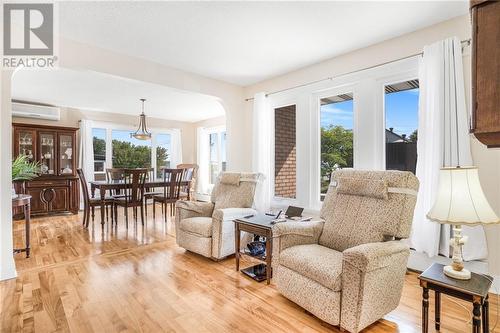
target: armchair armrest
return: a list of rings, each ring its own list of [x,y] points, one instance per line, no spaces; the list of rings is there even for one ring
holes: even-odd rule
[[[253,215],[257,214],[256,210],[255,210],[251,208],[226,208],[224,209],[216,209],[213,214],[213,218],[222,221],[231,221],[231,222],[236,219],[244,217],[244,216]]]
[[[187,218],[196,217],[208,217],[212,216],[214,205],[212,202],[197,202],[180,200],[176,202],[176,221],[178,216],[179,221]]]
[[[380,242],[363,244],[346,250],[343,253],[343,261],[364,272],[368,272],[380,268],[388,266],[393,262],[393,256],[403,253],[407,254],[409,253],[409,249],[408,245],[400,241],[390,241],[386,242]]]
[[[318,221],[285,222],[275,224],[273,228],[272,258],[273,264],[272,262],[273,267],[279,263],[279,256],[282,251],[287,248],[298,245],[313,244],[317,244],[323,229],[324,221],[320,220]]]
[[[235,225],[233,220],[249,215],[252,215],[257,213],[253,208],[226,208],[224,209],[216,209],[213,214],[212,227],[212,258],[220,259],[232,254],[235,252]],[[241,243],[242,247],[246,245],[247,241],[244,239]]]
[[[358,332],[396,308],[400,300],[404,282],[409,251],[408,245],[401,241],[391,241],[387,242],[369,243],[348,249],[343,252],[341,321],[340,326],[350,332]]]

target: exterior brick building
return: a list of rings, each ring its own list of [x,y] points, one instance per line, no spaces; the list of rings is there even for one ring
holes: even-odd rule
[[[286,198],[296,198],[296,105],[287,106],[275,109],[275,196]]]

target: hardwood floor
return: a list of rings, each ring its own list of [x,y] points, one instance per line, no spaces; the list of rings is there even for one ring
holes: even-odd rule
[[[102,230],[98,220],[86,230],[81,225],[81,216],[32,219],[32,258],[26,259],[23,254],[15,254],[18,278],[0,283],[0,332],[247,332],[340,332],[337,328],[322,322],[279,294],[273,284],[257,283],[234,270],[234,259],[215,262],[176,247],[173,226],[170,220],[165,224],[159,215],[154,221],[150,215],[145,227],[132,223],[127,231],[122,216],[116,229],[107,224]],[[408,273],[406,279],[403,296],[399,307],[383,319],[367,328],[362,332],[420,332],[421,291],[414,273]],[[470,306],[463,302],[453,302],[444,296],[442,307],[442,332],[468,332],[472,328],[468,325]],[[15,246],[23,241],[23,222],[16,222],[14,228]],[[492,295],[490,318],[493,326],[496,317],[497,297]],[[433,302],[431,293],[430,317],[433,318]],[[434,325],[431,319],[430,326],[432,333]]]

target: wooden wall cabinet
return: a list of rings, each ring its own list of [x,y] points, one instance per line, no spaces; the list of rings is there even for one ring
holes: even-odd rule
[[[472,126],[471,131],[479,141],[488,146],[488,148],[495,147],[500,147],[500,1],[474,0],[470,2],[472,26]]]
[[[77,128],[58,127],[13,123],[13,146],[14,156],[25,155],[31,160],[40,162],[42,166],[42,175],[31,181],[15,183],[16,192],[32,195],[31,208],[32,215],[77,214],[79,209],[79,182],[76,173],[77,162],[76,137]],[[13,215],[17,218],[22,217],[22,210],[15,210]]]

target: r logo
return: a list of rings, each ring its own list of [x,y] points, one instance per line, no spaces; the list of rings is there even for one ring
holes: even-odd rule
[[[4,5],[4,12],[3,16],[4,28],[3,44],[5,56],[23,56],[27,55],[42,56],[49,56],[53,55],[54,49],[54,17],[53,4],[49,3],[40,4],[36,3],[9,3]]]

